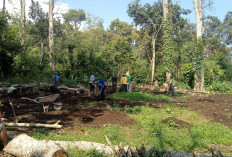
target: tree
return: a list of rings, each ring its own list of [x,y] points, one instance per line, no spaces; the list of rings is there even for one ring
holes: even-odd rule
[[[9,17],[3,13],[0,13],[0,54],[0,79],[3,79],[9,77],[7,76],[12,76],[13,71],[13,67],[14,59],[15,54],[19,53],[21,49],[20,39],[18,37],[17,31],[18,33],[17,27],[10,26],[7,20]]]
[[[161,2],[155,2],[153,6],[149,5],[151,4],[146,4],[143,6],[142,7],[140,3],[139,5],[139,0],[136,0],[136,1],[130,4],[129,5],[128,13],[130,17],[132,17],[136,25],[137,25],[141,26],[143,30],[147,31],[151,36],[151,37],[152,57],[150,61],[151,63],[151,84],[153,84],[154,78],[155,68],[156,62],[155,64],[156,58],[156,44],[158,35],[160,32],[161,27],[162,23],[162,12],[160,12],[161,8]]]
[[[171,74],[171,71],[173,71],[174,67],[173,52],[174,54],[174,44],[172,35],[171,20],[171,16],[168,10],[169,8],[168,0],[163,0],[163,9],[164,29],[163,40],[164,46],[163,44],[163,49],[164,57],[163,55],[165,65],[166,73],[166,81],[169,82]]]
[[[204,91],[204,55],[204,50],[202,36],[202,32],[203,14],[203,9],[202,0],[194,0],[195,15],[196,21],[196,28],[197,42],[197,46],[195,55],[194,60],[194,90],[197,91]]]
[[[21,21],[22,33],[21,31],[22,34],[21,45],[24,46],[26,34],[25,29],[25,24],[26,20],[25,13],[25,0],[20,0],[21,8]]]
[[[46,40],[47,40],[49,31],[48,30],[48,20],[47,16],[46,16],[38,2],[38,0],[36,3],[32,0],[31,6],[29,8],[29,14],[28,12],[29,17],[33,20],[33,24],[29,23],[31,24],[31,28],[29,32],[33,37],[34,41],[34,43],[36,46],[38,42],[40,45],[41,50],[41,54],[40,65],[43,65],[44,55],[44,47]]]
[[[113,20],[110,25],[110,30],[114,32],[116,34],[122,37],[127,37],[131,35],[133,28],[132,30],[132,25],[129,25],[129,24],[125,22],[119,21],[119,19],[115,19],[117,20]]]
[[[52,72],[56,71],[55,70],[54,55],[54,48],[53,33],[53,12],[54,4],[54,0],[50,0],[49,5],[49,49],[50,63],[50,67]]]
[[[81,22],[86,20],[86,15],[84,11],[84,10],[81,9],[77,10],[73,9],[69,9],[69,11],[67,13],[63,14],[63,19],[64,17],[65,22],[70,24],[73,25],[75,30],[79,30],[81,26]]]
[[[224,40],[226,44],[231,46],[232,42],[232,30],[231,32],[232,28],[232,11],[228,11],[226,15],[223,23],[225,27],[224,28],[223,34],[224,38]]]

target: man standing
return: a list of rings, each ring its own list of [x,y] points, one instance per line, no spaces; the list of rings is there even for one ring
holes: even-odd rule
[[[131,85],[130,76],[129,75],[125,76],[127,77],[127,91],[130,92],[131,92]]]
[[[114,74],[114,76],[112,76],[112,91],[114,94],[117,90],[117,74]]]
[[[124,73],[121,79],[122,89],[122,91],[127,92],[127,78],[125,74]]]
[[[174,80],[172,75],[170,76],[169,89],[169,93],[173,94],[171,95],[174,96],[175,96],[174,85]]]
[[[54,86],[57,87],[59,86],[59,79],[60,81],[59,77],[55,71],[54,74],[52,81],[53,79],[54,83]]]
[[[95,88],[94,81],[98,75],[98,74],[96,71],[90,78],[89,84],[90,86],[90,92],[93,92],[94,93]]]

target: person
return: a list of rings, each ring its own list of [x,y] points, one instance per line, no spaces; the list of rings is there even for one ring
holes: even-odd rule
[[[124,73],[121,79],[122,88],[121,86],[122,90],[122,91],[127,92],[127,78],[125,74]]]
[[[94,79],[94,84],[98,86],[99,90],[101,93],[101,101],[105,101],[106,99],[107,89],[107,85],[104,80],[97,80],[99,81],[95,80]]]
[[[114,94],[117,90],[117,74],[114,74],[114,76],[112,76],[112,91]]]
[[[54,81],[54,86],[57,87],[59,86],[59,81],[60,79],[56,72],[54,72],[54,75],[52,80]]]
[[[131,84],[130,80],[130,76],[129,75],[125,76],[127,77],[127,91],[130,92],[131,92],[131,85],[130,82]]]
[[[92,75],[91,75],[89,83],[90,87],[90,92],[93,92],[94,93],[95,88],[94,81],[98,75],[98,73],[96,72]]]
[[[169,93],[173,94],[171,95],[174,96],[175,96],[174,84],[174,80],[172,75],[170,76],[169,89]]]

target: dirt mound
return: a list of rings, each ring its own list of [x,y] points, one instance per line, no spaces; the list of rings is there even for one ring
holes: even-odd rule
[[[184,121],[177,119],[173,117],[169,117],[165,119],[160,122],[164,124],[169,124],[171,126],[181,128],[186,128],[191,129],[191,125],[188,123]]]
[[[206,97],[200,96],[202,97],[196,96],[192,98],[187,102],[185,103],[185,107],[186,106],[197,112],[198,112],[212,121],[221,123],[230,127],[232,127],[232,95],[228,94],[216,94]]]

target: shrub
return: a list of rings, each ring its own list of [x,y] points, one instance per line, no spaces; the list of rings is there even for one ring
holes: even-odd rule
[[[221,93],[232,93],[232,83],[231,82],[227,82],[226,81],[222,82],[213,82],[211,86],[209,86],[210,90]]]

